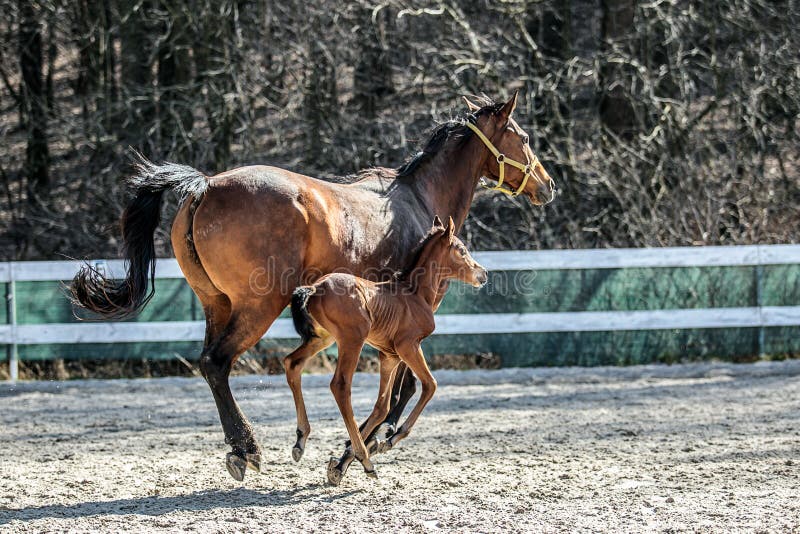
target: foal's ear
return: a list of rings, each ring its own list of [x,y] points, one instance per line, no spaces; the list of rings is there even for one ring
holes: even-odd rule
[[[447,230],[448,235],[451,239],[454,236],[455,232],[455,227],[454,222],[452,216],[449,219]]]
[[[501,120],[505,122],[510,118],[517,105],[518,91],[516,89],[511,97],[503,106],[497,113]]]
[[[462,96],[462,97],[470,112],[475,112],[481,109],[481,107],[469,100],[467,96]]]
[[[436,215],[433,222],[433,228],[436,229],[444,229],[444,226],[441,220],[438,215]]]

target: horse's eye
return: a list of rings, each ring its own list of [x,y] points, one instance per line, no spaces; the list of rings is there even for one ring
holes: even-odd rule
[[[527,145],[529,141],[529,137],[528,135],[524,135],[523,137],[522,135],[522,140],[523,144]]]

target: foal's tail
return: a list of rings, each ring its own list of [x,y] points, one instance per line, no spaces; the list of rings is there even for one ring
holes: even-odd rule
[[[308,302],[317,290],[312,286],[300,286],[293,292],[291,302],[291,312],[295,329],[301,337],[303,343],[308,342],[312,337],[317,337],[312,318],[308,311]]]
[[[170,163],[157,165],[140,156],[135,175],[130,178],[129,183],[135,193],[133,200],[128,204],[121,217],[124,255],[127,261],[127,271],[125,280],[115,280],[108,278],[101,272],[87,263],[78,271],[69,288],[73,303],[106,318],[119,319],[134,315],[152,298],[154,292],[155,258],[154,233],[160,221],[160,215],[163,192],[174,189],[183,199],[190,195],[198,199],[205,193],[208,187],[208,178],[192,167]]]

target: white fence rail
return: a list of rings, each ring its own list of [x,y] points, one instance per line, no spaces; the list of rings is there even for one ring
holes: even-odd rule
[[[571,270],[616,268],[743,266],[787,264],[800,264],[800,245],[748,245],[744,246],[727,246],[597,249],[529,251],[492,251],[477,252],[472,255],[489,270]],[[12,281],[54,281],[71,280],[83,262],[79,261],[21,261],[0,263],[0,283]],[[156,278],[184,278],[175,258],[163,258],[156,261]],[[108,273],[122,275],[125,271],[123,260],[93,260],[93,264],[101,265]]]
[[[478,314],[450,314],[437,316],[437,334],[473,334],[586,331],[792,326],[800,325],[800,306],[758,307],[628,311]],[[724,266],[758,266],[800,263],[800,245],[754,245],[748,246],[692,247],[673,247],[665,248],[477,252],[473,256],[489,270],[546,270]],[[0,344],[8,345],[11,379],[17,378],[17,346],[50,343],[72,343],[196,341],[204,339],[203,321],[137,322],[131,323],[117,322],[16,325],[15,282],[70,280],[81,265],[80,261],[0,262],[0,283],[7,283],[8,325],[0,325]],[[183,278],[175,259],[159,259],[156,265],[156,278]],[[278,319],[263,337],[294,338],[296,334],[289,319]],[[93,263],[111,274],[122,276],[125,270],[122,260],[98,260]]]

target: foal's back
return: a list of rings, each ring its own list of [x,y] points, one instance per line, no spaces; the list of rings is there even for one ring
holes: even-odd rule
[[[396,338],[410,335],[426,337],[434,330],[433,312],[424,301],[398,281],[377,283],[350,274],[334,273],[324,276],[313,285],[314,291],[308,300],[307,309],[317,328],[323,329],[318,335],[331,334],[338,342],[348,338],[359,338],[379,350],[395,353]]]

